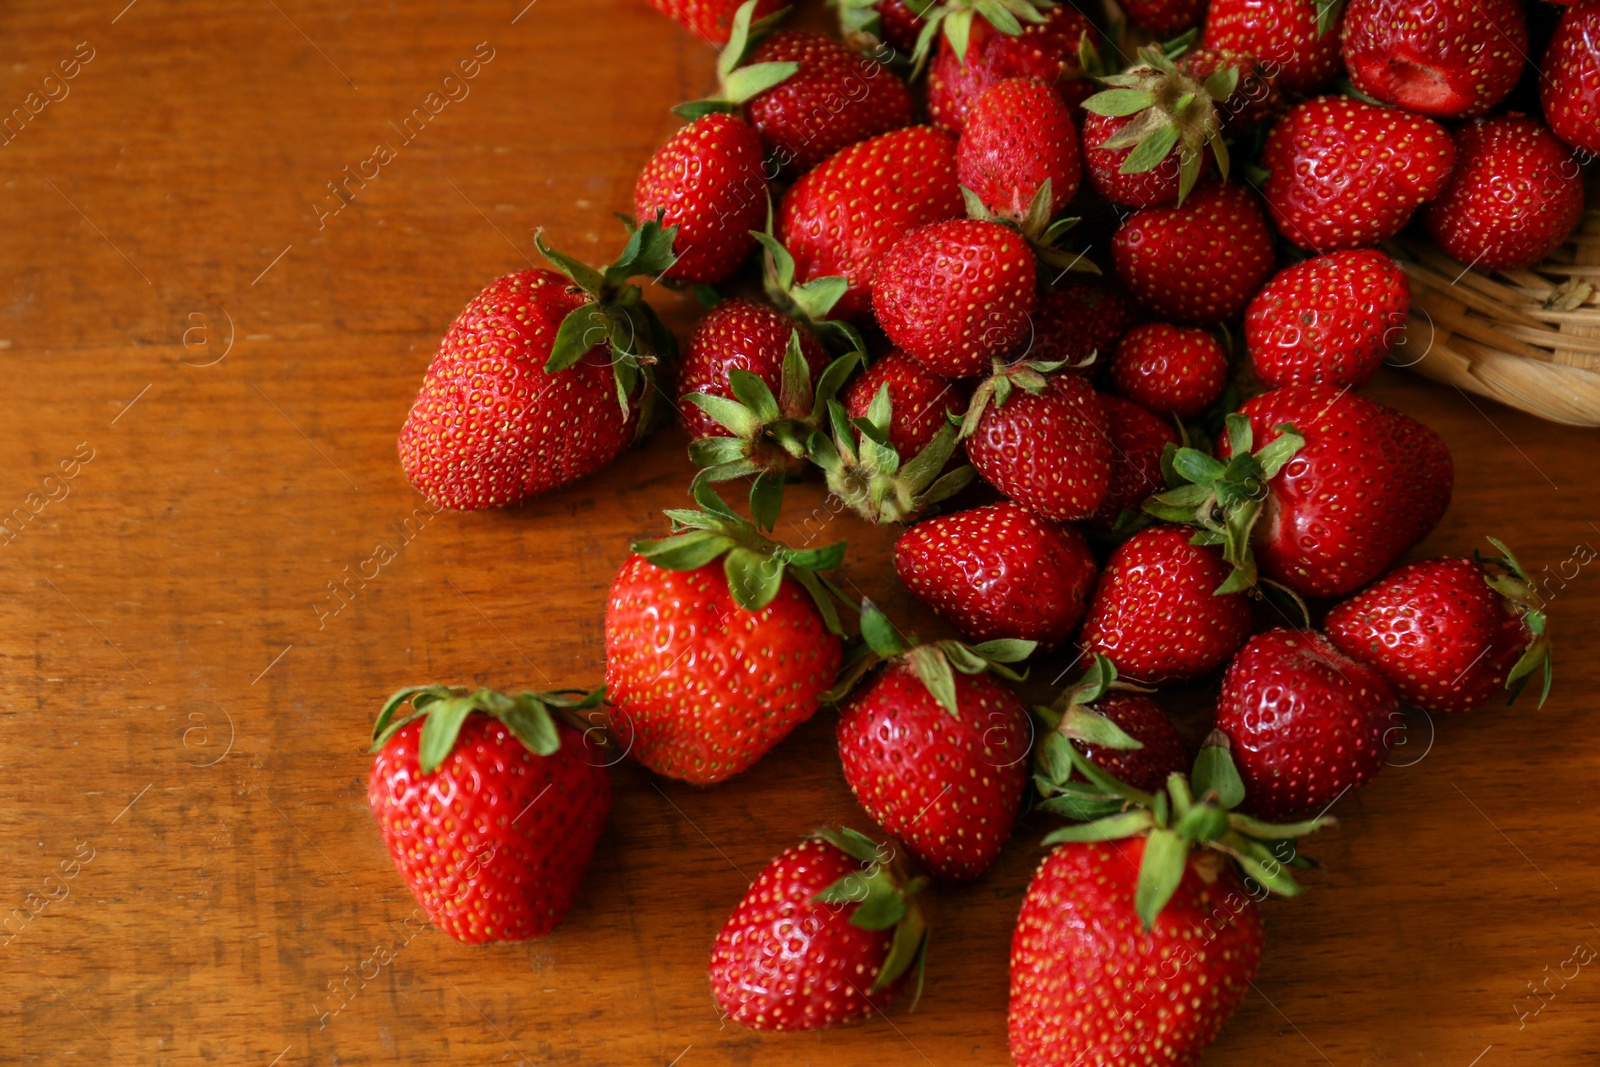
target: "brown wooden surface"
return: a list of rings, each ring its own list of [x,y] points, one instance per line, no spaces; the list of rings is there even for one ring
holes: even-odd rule
[[[0,15],[0,109],[10,111],[85,40],[94,56],[0,153],[4,182],[0,511],[25,510],[0,537],[0,915],[5,1010],[0,1063],[267,1064],[1004,1064],[1008,931],[1038,852],[1039,824],[1025,825],[998,870],[979,884],[941,894],[928,992],[918,1012],[822,1035],[762,1037],[718,1024],[704,970],[715,929],[765,860],[820,821],[867,824],[842,783],[824,712],[740,780],[699,792],[619,766],[615,809],[581,902],[557,934],[539,943],[470,949],[405,919],[415,913],[369,819],[363,739],[379,701],[398,684],[431,680],[535,687],[594,684],[601,675],[603,593],[631,538],[658,532],[657,509],[679,503],[688,468],[672,430],[600,476],[516,511],[431,517],[397,467],[393,437],[440,333],[473,291],[533,255],[533,229],[592,261],[613,251],[637,167],[676,124],[666,107],[707,88],[712,53],[636,0],[536,0],[458,4],[100,1],[9,4]],[[1542,713],[1529,704],[1417,728],[1385,774],[1338,810],[1344,825],[1314,847],[1327,868],[1301,900],[1270,905],[1267,961],[1207,1064],[1584,1064],[1600,1054],[1600,962],[1554,978],[1580,944],[1600,947],[1594,730],[1600,567],[1578,565],[1598,544],[1593,434],[1562,429],[1392,373],[1371,391],[1438,427],[1458,457],[1456,505],[1421,552],[1466,552],[1496,531],[1552,576],[1559,687]],[[851,539],[850,581],[896,605],[883,534],[839,519],[824,534]],[[406,146],[392,128],[485,40],[494,59]],[[337,216],[327,187],[383,141],[397,153]],[[385,546],[396,556],[340,603],[329,592]],[[821,503],[799,492],[795,515]]]

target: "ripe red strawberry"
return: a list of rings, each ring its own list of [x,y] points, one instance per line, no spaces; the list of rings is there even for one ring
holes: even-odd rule
[[[1210,0],[1202,40],[1203,47],[1254,56],[1276,73],[1277,84],[1284,93],[1307,96],[1325,87],[1341,70],[1339,23],[1340,6],[1311,0]]]
[[[1363,785],[1381,770],[1389,751],[1388,735],[1399,712],[1395,695],[1377,672],[1343,653],[1316,631],[1276,629],[1253,637],[1227,667],[1218,704],[1216,729],[1227,736],[1245,788],[1245,811],[1272,821],[1320,815],[1348,790]]]
[[[1088,521],[1090,528],[1105,533],[1111,532],[1124,510],[1139,513],[1143,500],[1165,488],[1161,466],[1161,457],[1168,444],[1177,445],[1180,438],[1172,425],[1131,401],[1113,395],[1103,394],[1100,399],[1106,416],[1112,447],[1112,460],[1106,500]]]
[[[1113,662],[1119,674],[1135,682],[1154,685],[1200,677],[1225,663],[1244,641],[1251,625],[1251,608],[1242,593],[1216,593],[1228,577],[1228,568],[1218,548],[1191,544],[1192,531],[1177,526],[1157,525],[1142,529],[1114,550],[1099,580],[1079,640],[1085,652],[1103,655]]]
[[[461,942],[517,941],[544,936],[558,926],[573,903],[610,806],[611,789],[600,752],[591,749],[580,731],[552,719],[550,707],[595,707],[600,693],[587,698],[569,693],[504,695],[493,691],[427,686],[402,689],[389,699],[374,726],[372,751],[376,754],[368,785],[368,801],[396,868],[432,923]]]
[[[777,235],[794,257],[798,283],[825,276],[844,276],[850,286],[834,308],[835,317],[859,321],[870,315],[872,283],[881,257],[908,231],[920,226],[966,214],[956,177],[955,138],[930,126],[899,129],[842,150],[802,177],[783,197],[777,220]]]
[[[1428,426],[1393,409],[1381,407],[1380,416],[1386,424],[1396,461],[1402,470],[1427,473],[1408,480],[1405,494],[1396,505],[1399,514],[1396,537],[1410,545],[1420,542],[1430,534],[1448,510],[1453,488],[1453,462],[1448,448],[1442,438]]]
[[[961,429],[970,461],[979,474],[1008,497],[1037,514],[1060,522],[1092,516],[1105,500],[1109,484],[1111,457],[1109,434],[1099,396],[1082,376],[1064,371],[1046,375],[1027,365],[1002,370],[978,388]]]
[[[1133,303],[1126,291],[1112,280],[1100,277],[1072,276],[1038,296],[1033,316],[1033,337],[1025,352],[1026,358],[1033,362],[1081,364],[1093,355],[1102,366],[1134,321],[1135,311]]]
[[[1225,181],[1200,185],[1180,206],[1140,209],[1125,221],[1113,239],[1112,252],[1117,274],[1144,306],[1163,318],[1180,323],[1204,326],[1217,325],[1239,314],[1273,271],[1275,260],[1271,234],[1255,197],[1241,185]]]
[[[1206,0],[1122,0],[1121,5],[1129,18],[1157,39],[1167,39],[1175,37],[1200,25],[1204,17],[1206,9]]]
[[[746,370],[761,379],[775,395],[779,392],[782,365],[792,336],[798,332],[803,355],[814,378],[829,362],[825,350],[810,331],[768,305],[737,297],[720,302],[697,323],[680,365],[678,385],[680,394],[705,394],[732,399],[729,375],[735,369]],[[727,435],[728,431],[697,405],[685,402],[680,409],[692,439]]]
[[[1161,792],[1171,774],[1186,774],[1191,764],[1190,753],[1173,724],[1144,690],[1118,680],[1115,666],[1104,656],[1090,655],[1090,665],[1078,682],[1061,692],[1049,706],[1034,708],[1041,727],[1034,749],[1035,782],[1043,799],[1041,807],[1053,813],[1082,818],[1085,814],[1074,791],[1073,758],[1058,750],[1064,737],[1081,756],[1123,784],[1147,792]]]
[[[1239,72],[1232,93],[1214,103],[1224,132],[1230,136],[1240,136],[1254,132],[1257,127],[1278,117],[1286,108],[1282,92],[1277,83],[1278,67],[1263,63],[1252,55],[1202,47],[1189,50],[1178,61],[1178,67],[1196,81],[1205,82],[1214,74],[1233,68]]]
[[[1268,387],[1307,383],[1352,386],[1364,385],[1401,337],[1411,305],[1408,277],[1389,255],[1374,249],[1340,251],[1304,260],[1281,271],[1258,293],[1246,312],[1245,329],[1246,347],[1257,376]]]
[[[1143,746],[1135,751],[1077,743],[1083,754],[1110,774],[1134,788],[1149,792],[1159,791],[1171,774],[1187,772],[1191,762],[1189,751],[1169,718],[1149,696],[1135,692],[1109,692],[1092,703],[1092,709],[1110,720]]]
[[[713,46],[721,46],[727,43],[733,27],[735,14],[746,0],[649,0],[656,10],[678,22]],[[783,0],[756,0],[753,17],[758,21],[774,14],[784,7]]]
[[[1098,571],[1085,539],[1076,529],[1045,520],[1008,501],[923,520],[905,532],[895,545],[894,562],[899,579],[910,591],[973,642],[1012,637],[1052,646],[1065,640],[1082,620]]]
[[[1350,0],[1345,9],[1341,38],[1343,57],[1354,88],[1381,102],[1444,120],[1486,114],[1512,90],[1522,73],[1528,50],[1528,29],[1519,0],[1445,0],[1422,7],[1407,0]]]
[[[1033,201],[1047,181],[1052,195],[1046,216],[1053,219],[1076,194],[1082,174],[1077,131],[1067,105],[1051,87],[1035,78],[1014,78],[996,83],[975,100],[960,136],[957,155],[959,180],[995,215],[1020,223],[1027,221]]]
[[[1490,269],[1524,268],[1544,258],[1565,240],[1580,220],[1584,207],[1583,179],[1572,151],[1537,120],[1514,112],[1466,123],[1455,131],[1456,164],[1445,190],[1423,210],[1422,220],[1430,237],[1448,254],[1463,264]]]
[[[1543,606],[1517,561],[1500,541],[1490,540],[1503,555],[1486,559],[1436,558],[1405,565],[1329,611],[1325,626],[1328,638],[1348,655],[1373,667],[1404,701],[1432,712],[1468,712],[1510,689],[1513,700],[1536,670],[1542,672],[1544,694],[1548,694],[1551,672]]]
[[[753,127],[731,114],[715,113],[699,117],[675,133],[650,159],[638,178],[634,191],[635,213],[640,222],[661,218],[664,226],[677,226],[676,250],[679,257],[664,276],[689,284],[713,284],[729,276],[757,246],[751,231],[762,229],[767,210],[767,188],[761,139]]]
[[[893,850],[848,829],[817,831],[812,837],[785,850],[765,867],[717,935],[709,967],[712,996],[727,1018],[754,1030],[792,1031],[817,1030],[858,1020],[880,1010],[900,992],[914,963],[920,984],[920,961],[925,949],[926,925],[916,900],[922,880],[908,881],[892,869]]]
[[[952,379],[982,374],[994,356],[1002,354],[1027,336],[1036,283],[1035,258],[1026,241],[1012,229],[995,222],[956,218],[911,230],[882,257],[873,282],[872,304],[879,324],[893,343],[935,373]]]
[[[1110,362],[1110,376],[1114,391],[1157,415],[1176,415],[1185,419],[1198,415],[1217,401],[1226,385],[1228,373],[1228,354],[1216,337],[1204,330],[1155,323],[1137,327],[1124,337]]]
[[[1261,161],[1269,173],[1262,189],[1270,214],[1283,236],[1300,247],[1319,252],[1376,245],[1400,233],[1418,207],[1441,194],[1456,160],[1456,151],[1447,130],[1427,118],[1342,97],[1325,97],[1300,104],[1270,130]]]
[[[1080,40],[1091,27],[1082,14],[1070,4],[1058,4],[1044,11],[1044,22],[1026,24],[1019,36],[999,32],[982,16],[973,19],[965,52],[959,54],[948,38],[942,39],[929,69],[927,89],[928,118],[941,127],[959,133],[974,102],[996,82],[1013,78],[1035,78],[1053,87],[1070,107],[1079,104],[1094,91],[1091,83],[1083,79],[1078,57]]]
[[[889,441],[899,455],[908,458],[919,454],[948,422],[949,414],[960,415],[966,408],[966,397],[960,386],[934,374],[913,358],[897,350],[880,358],[849,383],[841,398],[851,419],[865,417],[870,405],[880,389],[887,385],[892,405],[892,421],[888,429]]]
[[[1178,201],[1180,188],[1180,162],[1186,149],[1176,144],[1151,169],[1125,174],[1122,169],[1137,146],[1111,148],[1103,147],[1134,123],[1136,116],[1107,116],[1087,110],[1082,135],[1086,168],[1090,184],[1102,196],[1116,204],[1139,208],[1170,204]],[[1210,171],[1210,154],[1201,152],[1198,157],[1199,174]]]
[[[1591,153],[1600,153],[1600,0],[1582,0],[1563,13],[1543,58],[1540,86],[1542,112],[1551,130],[1572,147]]]

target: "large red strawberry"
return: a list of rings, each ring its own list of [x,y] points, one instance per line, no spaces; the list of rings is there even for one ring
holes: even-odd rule
[[[1375,249],[1341,251],[1304,260],[1281,271],[1253,298],[1245,318],[1245,342],[1256,376],[1268,387],[1305,383],[1356,386],[1366,383],[1400,338],[1411,306],[1408,277],[1389,255]]]
[[[712,996],[726,1017],[754,1030],[800,1031],[821,1029],[865,1018],[894,999],[914,972],[919,990],[927,927],[916,898],[924,881],[901,876],[892,850],[848,829],[820,830],[801,843],[785,850],[764,868],[719,932],[712,951],[709,972]]]
[[[1200,185],[1181,205],[1138,210],[1123,223],[1113,239],[1112,253],[1118,276],[1147,308],[1169,321],[1202,326],[1217,325],[1239,314],[1273,271],[1275,259],[1271,233],[1255,196],[1243,186],[1232,182],[1213,182]]]
[[[1600,153],[1600,0],[1584,0],[1574,4],[1563,13],[1543,58],[1540,84],[1541,104],[1546,121],[1553,132],[1572,147],[1592,154]]]
[[[1202,40],[1205,48],[1256,56],[1274,75],[1278,85],[1286,94],[1311,94],[1325,87],[1341,69],[1339,23],[1341,5],[1317,0],[1210,0]]]
[[[953,132],[961,132],[973,103],[996,82],[1012,78],[1035,78],[1052,86],[1069,106],[1081,103],[1094,90],[1090,82],[1083,80],[1079,60],[1080,41],[1091,25],[1072,4],[1057,4],[1045,10],[1043,21],[1028,23],[1017,36],[1002,32],[981,15],[971,20],[965,50],[953,43],[948,32],[940,44],[928,72],[927,109],[931,121]]]
[[[1514,112],[1469,122],[1455,130],[1456,163],[1447,186],[1436,200],[1423,209],[1422,220],[1430,237],[1448,254],[1463,264],[1490,269],[1526,268],[1550,254],[1573,231],[1584,211],[1583,178],[1572,151],[1537,120]]]
[[[1520,0],[1440,0],[1422,7],[1408,0],[1351,0],[1345,8],[1341,38],[1343,58],[1354,88],[1381,102],[1440,119],[1464,118],[1487,113],[1515,87],[1527,58],[1528,30]]]
[[[619,455],[647,424],[654,393],[654,364],[674,351],[674,340],[627,279],[636,274],[655,275],[672,263],[673,233],[649,222],[637,231],[618,262],[601,273],[537,243],[561,272],[531,269],[500,278],[472,299],[446,331],[398,438],[398,454],[407,476],[420,493],[443,507],[467,510],[515,504],[594,472]]]
[[[1005,638],[1027,639],[1048,646],[1063,642],[1082,620],[1098,571],[1085,539],[1076,529],[1045,520],[1008,501],[923,520],[904,533],[895,545],[894,565],[902,583],[971,641]]]
[[[838,671],[841,655],[837,617],[814,571],[836,566],[844,545],[796,552],[766,541],[703,483],[695,486],[701,512],[673,514],[683,531],[661,540],[637,544],[612,584],[606,615],[606,678],[616,737],[632,756],[658,773],[699,784],[719,782],[746,769],[816,710]]]
[[[650,0],[653,7],[661,13],[675,20],[712,46],[721,46],[727,43],[734,27],[735,15],[748,0]],[[771,16],[784,8],[783,0],[754,0],[753,17],[758,20]]]
[[[769,305],[738,297],[720,302],[696,324],[680,364],[678,383],[680,394],[701,394],[731,399],[735,396],[730,386],[730,373],[736,369],[748,372],[762,380],[775,395],[779,390],[783,362],[792,337],[797,335],[805,361],[814,378],[828,363],[827,354],[812,333]],[[728,431],[700,407],[687,402],[680,407],[691,439],[726,435]]]
[[[881,258],[907,231],[929,223],[962,216],[966,213],[956,177],[955,138],[933,127],[919,126],[894,131],[844,149],[806,174],[783,197],[777,220],[777,235],[795,259],[797,280],[802,283],[824,276],[844,276],[850,285],[833,310],[838,317],[860,321],[870,315],[872,283]]]
[[[938,375],[951,378],[972,377],[987,369],[992,358],[1009,350],[1027,335],[1036,287],[1035,257],[1025,240],[1014,230],[997,222],[974,219],[957,219],[933,223],[909,232],[882,257],[873,282],[872,304],[878,322],[893,343]]]
[[[962,186],[973,191],[992,214],[1019,223],[1026,221],[1041,189],[1048,183],[1051,195],[1044,215],[1052,219],[1076,194],[1082,174],[1077,132],[1070,110],[1051,87],[1033,77],[1002,80],[984,92],[973,104],[958,143],[958,176]]]
[[[1509,690],[1513,699],[1537,671],[1542,673],[1544,695],[1548,695],[1551,675],[1550,656],[1543,605],[1519,564],[1502,543],[1490,538],[1501,556],[1477,559],[1437,558],[1407,564],[1330,610],[1324,625],[1329,639],[1345,653],[1373,667],[1390,684],[1401,699],[1432,712],[1466,712]]]
[[[1156,414],[1190,418],[1206,410],[1220,398],[1228,378],[1228,354],[1219,341],[1206,330],[1154,323],[1134,328],[1123,338],[1110,362],[1110,378],[1115,392]]]
[[[840,398],[852,419],[864,417],[880,389],[887,386],[892,406],[892,419],[888,429],[889,442],[901,457],[912,457],[926,448],[940,430],[948,424],[950,415],[960,416],[966,408],[966,395],[961,386],[931,372],[918,361],[899,351],[892,351],[876,361],[847,385]]]
[[[1103,394],[1100,399],[1104,410],[1111,442],[1112,458],[1106,500],[1088,521],[1090,528],[1106,534],[1112,531],[1124,511],[1139,512],[1145,499],[1164,488],[1161,459],[1167,445],[1178,445],[1179,436],[1172,425],[1133,402],[1114,395]]]
[[[675,249],[679,257],[664,276],[688,284],[714,284],[732,274],[757,246],[751,231],[761,229],[768,211],[762,140],[753,127],[731,114],[706,114],[678,130],[647,162],[634,189],[635,213],[640,222],[661,218],[663,226],[677,226]]]
[[[492,691],[426,686],[403,688],[388,700],[374,725],[372,751],[376,754],[368,785],[368,801],[395,866],[431,922],[457,940],[471,944],[542,937],[558,926],[572,905],[609,809],[612,792],[602,757],[579,731],[552,718],[551,707],[592,707],[600,695],[523,693],[513,696]]]
[[[1127,292],[1113,281],[1102,277],[1074,275],[1040,294],[1033,313],[1033,331],[1024,354],[1031,362],[1082,364],[1093,355],[1102,366],[1134,322],[1135,308]]]
[[[1283,236],[1298,246],[1318,252],[1373,246],[1400,233],[1418,207],[1442,193],[1455,162],[1456,151],[1448,132],[1432,120],[1395,109],[1378,107],[1346,97],[1323,97],[1300,104],[1271,129],[1261,161],[1269,173],[1262,190],[1273,219]]]
[[[1216,729],[1227,736],[1245,788],[1245,810],[1267,820],[1296,819],[1321,814],[1347,791],[1368,782],[1384,765],[1398,708],[1394,693],[1376,671],[1346,655],[1316,631],[1276,629],[1254,636],[1228,665],[1218,703]]]
[[[1105,656],[1093,655],[1082,679],[1060,693],[1049,706],[1035,708],[1042,729],[1034,748],[1035,782],[1041,792],[1043,809],[1071,817],[1084,815],[1081,796],[1077,795],[1072,768],[1075,760],[1058,750],[1061,736],[1071,743],[1078,753],[1110,776],[1138,791],[1159,792],[1173,773],[1186,774],[1191,764],[1190,752],[1171,721],[1144,689],[1119,681],[1115,666]]]

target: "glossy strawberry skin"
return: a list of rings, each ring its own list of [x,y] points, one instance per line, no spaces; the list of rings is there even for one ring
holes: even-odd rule
[[[1406,479],[1405,493],[1398,507],[1400,514],[1394,524],[1396,539],[1410,547],[1428,536],[1447,512],[1453,491],[1453,461],[1448,447],[1440,436],[1428,426],[1393,409],[1381,407],[1380,414],[1387,427],[1394,454],[1401,469],[1414,472],[1416,476]]]
[[[1409,111],[1441,119],[1467,118],[1487,113],[1511,91],[1521,75],[1528,48],[1528,31],[1519,0],[1442,0],[1423,6],[1408,0],[1351,0],[1345,10],[1341,37],[1343,55],[1352,84],[1367,96]]]
[[[1214,594],[1230,572],[1217,547],[1191,545],[1192,530],[1159,524],[1137,532],[1113,552],[1098,582],[1079,640],[1084,652],[1102,654],[1111,660],[1123,678],[1149,686],[1201,677],[1225,663],[1248,637],[1252,612],[1243,594]]]
[[[839,637],[829,633],[806,592],[787,576],[774,600],[759,612],[747,612],[733,600],[720,560],[686,573],[664,570],[635,554],[624,563],[612,587],[606,615],[606,680],[616,736],[628,753],[655,772],[701,785],[716,783],[746,769],[814,713],[838,671],[841,652]]]
[[[795,259],[797,284],[825,276],[844,276],[850,285],[833,310],[834,317],[863,322],[870,316],[873,279],[882,257],[906,232],[931,222],[962,217],[966,213],[956,178],[955,138],[933,127],[922,126],[893,131],[842,150],[806,174],[783,196],[776,221],[777,235]]]
[[[978,642],[999,638],[1029,639],[1050,647],[1067,639],[1082,619],[1099,570],[1085,540],[1076,529],[1049,522],[1008,501],[923,520],[902,534],[895,547],[894,563],[901,582],[916,596],[958,629],[966,640]]]
[[[750,231],[764,228],[767,208],[767,188],[762,140],[754,128],[735,116],[719,113],[702,116],[679,130],[652,156],[638,178],[634,193],[636,218],[641,221],[662,218],[663,227],[679,226],[674,248],[679,257],[664,276],[688,284],[715,284],[730,275],[757,246]]]
[[[1342,97],[1323,97],[1300,104],[1270,130],[1261,161],[1270,174],[1262,187],[1270,215],[1282,236],[1300,247],[1320,253],[1372,246],[1394,237],[1407,225],[1416,209],[1442,193],[1455,162],[1457,152],[1448,132],[1431,119]]]
[[[1100,399],[1086,380],[1076,374],[1056,373],[1039,395],[1016,388],[1004,404],[988,406],[966,444],[969,459],[979,475],[1008,497],[1041,516],[1060,522],[1090,517],[1105,501],[1110,475],[1110,443]]]
[[[1203,47],[1254,56],[1276,73],[1276,82],[1285,94],[1308,95],[1325,87],[1341,70],[1339,26],[1335,24],[1326,35],[1317,31],[1317,0],[1210,0],[1202,40]]]
[[[1582,0],[1563,13],[1541,63],[1543,76],[1540,82],[1541,107],[1551,131],[1572,147],[1591,153],[1600,153],[1600,0]]]
[[[1112,449],[1112,460],[1107,496],[1101,507],[1087,520],[1089,527],[1102,533],[1109,533],[1124,510],[1138,512],[1148,496],[1166,489],[1161,468],[1161,457],[1167,445],[1178,445],[1179,437],[1174,426],[1129,400],[1113,395],[1101,395],[1101,401],[1106,416]]]
[[[554,271],[531,269],[497,279],[469,302],[445,334],[398,438],[399,459],[412,485],[434,503],[460,511],[515,504],[599,470],[631,443],[637,422],[636,409],[625,417],[617,400],[610,353],[599,345],[569,369],[550,373],[544,368],[561,321],[589,299]]]
[[[1221,395],[1227,381],[1229,357],[1216,337],[1201,329],[1175,327],[1161,322],[1137,327],[1123,339],[1109,365],[1114,391],[1157,415],[1174,415],[1188,419],[1209,408]]]
[[[782,366],[792,334],[798,330],[803,354],[814,378],[829,361],[825,350],[810,331],[768,305],[735,296],[716,305],[696,325],[681,362],[678,385],[680,394],[701,393],[732,399],[728,376],[733,369],[747,370],[762,379],[777,397],[779,392]],[[692,439],[729,435],[727,431],[693,403],[683,402],[679,406]]]
[[[1135,692],[1112,691],[1093,703],[1092,710],[1105,716],[1144,747],[1137,749],[1104,748],[1073,742],[1086,756],[1112,776],[1137,789],[1148,792],[1158,792],[1172,773],[1188,773],[1191,763],[1189,751],[1169,718],[1149,696]]]
[[[1028,752],[1032,732],[1026,708],[1004,684],[988,675],[954,674],[959,717],[952,715],[933,698],[909,663],[895,661],[864,685],[840,711],[837,734],[845,777],[857,799],[877,823],[902,842],[923,868],[940,879],[957,880],[976,878],[991,868],[1010,834],[1029,775]]]
[[[962,415],[967,405],[965,390],[959,385],[935,374],[904,352],[894,350],[877,360],[848,384],[841,398],[851,419],[864,417],[880,389],[888,385],[892,413],[888,434],[890,442],[903,461],[908,461],[922,451],[949,420],[949,414]]]
[[[1085,163],[1090,185],[1108,201],[1129,207],[1142,208],[1172,204],[1178,200],[1180,189],[1180,166],[1183,148],[1176,144],[1153,169],[1133,174],[1123,174],[1120,169],[1134,149],[1130,147],[1109,149],[1102,146],[1134,120],[1134,116],[1107,116],[1089,112],[1085,117],[1082,137]],[[1212,167],[1208,151],[1201,157],[1201,175],[1208,173]]]
[[[1402,567],[1330,610],[1324,626],[1328,637],[1342,652],[1376,669],[1403,701],[1431,712],[1454,713],[1470,711],[1506,693],[1506,678],[1533,637],[1520,615],[1509,609],[1501,595],[1488,585],[1483,570],[1469,558],[1444,558],[1419,561]]]
[[[1060,4],[1047,10],[1045,23],[1024,23],[1024,32],[1017,38],[1001,33],[980,16],[974,19],[965,58],[959,57],[943,37],[928,70],[927,105],[930,121],[952,132],[961,133],[972,104],[994,83],[1011,78],[1035,78],[1053,87],[1070,108],[1080,104],[1095,90],[1092,83],[1082,78],[1078,60],[1080,39],[1091,27],[1082,14],[1070,4]]]
[[[1251,133],[1259,126],[1280,116],[1287,109],[1274,68],[1249,54],[1199,47],[1186,52],[1177,63],[1181,71],[1202,83],[1212,74],[1232,68],[1239,72],[1234,91],[1227,99],[1215,102],[1224,134],[1233,136]]]
[[[1255,297],[1245,315],[1246,346],[1256,375],[1267,387],[1315,383],[1353,387],[1365,384],[1401,337],[1410,307],[1410,287],[1404,271],[1385,253],[1375,249],[1341,251],[1304,260],[1281,271]]]
[[[1382,768],[1389,751],[1388,735],[1397,721],[1398,707],[1395,695],[1377,672],[1347,656],[1318,632],[1277,629],[1254,636],[1228,666],[1219,699],[1216,728],[1228,736],[1235,762],[1247,789],[1241,810],[1275,823],[1319,815],[1348,790],[1364,785]]]
[[[1236,869],[1216,855],[1193,856],[1179,886],[1148,932],[1133,909],[1145,838],[1124,841],[1061,844],[1039,865],[1024,899],[1011,945],[1009,1027],[1010,1053],[1017,1067],[1059,1067],[1136,1064],[1158,1067],[1192,1067],[1243,999],[1258,969],[1264,940],[1263,920]]]
[[[913,105],[909,90],[895,74],[874,59],[859,56],[829,37],[802,31],[778,31],[762,41],[750,57],[749,63],[795,62],[800,70],[777,86],[750,99],[744,107],[746,118],[760,133],[763,143],[788,176],[799,176],[841,149],[912,123]]]
[[[418,760],[421,720],[399,729],[376,755],[368,785],[368,801],[397,869],[431,922],[464,944],[524,940],[546,935],[559,925],[574,902],[609,809],[612,789],[599,752],[591,750],[577,730],[558,724],[562,747],[550,757],[533,754],[502,723],[475,711],[464,721],[453,750],[433,774],[423,774]]]
[[[1240,184],[1216,181],[1198,186],[1181,205],[1142,209],[1129,216],[1113,238],[1112,252],[1117,274],[1147,309],[1170,321],[1188,325],[1209,326],[1221,324],[1241,312],[1274,269],[1275,257],[1270,230],[1253,195]]]
[[[1104,365],[1117,344],[1133,325],[1136,312],[1135,305],[1126,290],[1112,280],[1101,277],[1070,277],[1038,296],[1033,314],[1033,331],[1025,355],[1031,361],[1081,364],[1091,356],[1096,356],[1096,365]]]
[[[787,849],[766,866],[721,929],[714,944],[709,971],[713,997],[721,1011],[734,1022],[755,1030],[798,1031],[822,1029],[864,1018],[888,1003],[903,983],[903,978],[878,994],[867,995],[888,956],[893,931],[868,931],[849,922],[859,904],[827,904],[814,898],[834,882],[863,870],[862,865],[828,843],[813,839]]]
[[[872,302],[877,321],[893,343],[938,375],[951,378],[971,377],[986,371],[993,357],[1008,350],[1027,336],[1036,288],[1035,258],[1023,237],[1000,223],[970,219],[953,219],[914,229],[888,250],[880,262],[874,280]]]
[[[1455,131],[1456,164],[1445,190],[1421,212],[1428,235],[1448,254],[1460,262],[1486,269],[1511,269],[1529,266],[1548,256],[1575,228],[1584,211],[1583,177],[1571,150],[1536,119],[1511,112],[1465,124]]]
[[[993,213],[1018,222],[1025,220],[1037,193],[1047,179],[1051,186],[1050,217],[1054,218],[1077,193],[1082,171],[1077,131],[1070,110],[1052,88],[1035,78],[1000,81],[981,94],[972,106],[958,143],[958,176],[962,185],[974,191]]]
[[[656,10],[676,21],[711,45],[719,47],[728,43],[734,16],[743,0],[649,0]],[[751,21],[759,20],[775,13],[784,6],[783,0],[758,0]]]

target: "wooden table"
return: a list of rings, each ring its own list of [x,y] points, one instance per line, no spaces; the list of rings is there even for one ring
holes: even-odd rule
[[[1004,1064],[1008,934],[1043,825],[1025,825],[999,868],[979,884],[944,893],[921,1010],[826,1034],[764,1037],[719,1025],[704,973],[713,933],[762,863],[824,821],[869,826],[842,783],[825,711],[744,778],[701,792],[618,766],[616,806],[580,903],[557,934],[537,943],[469,949],[420,924],[366,810],[364,740],[380,700],[403,682],[440,681],[519,687],[593,685],[602,675],[602,596],[631,539],[660,531],[658,508],[678,504],[689,472],[674,430],[600,476],[515,511],[431,515],[400,474],[393,439],[440,332],[478,287],[534,257],[533,231],[594,262],[614,251],[636,168],[677,123],[666,107],[707,89],[711,51],[634,0],[316,5],[300,0],[101,0],[85,5],[13,3],[0,15],[1,109],[29,108],[0,148],[5,244],[0,333],[7,454],[0,476],[0,647],[4,678],[0,711],[0,971],[8,1001],[0,1064],[308,1064]],[[1207,1064],[1582,1064],[1600,1055],[1600,965],[1562,964],[1600,941],[1593,694],[1600,685],[1600,568],[1579,565],[1599,542],[1593,435],[1560,428],[1408,378],[1386,374],[1371,391],[1436,426],[1456,452],[1456,505],[1421,552],[1467,552],[1497,531],[1551,582],[1560,679],[1552,701],[1417,727],[1378,781],[1340,806],[1342,827],[1315,844],[1326,870],[1301,900],[1270,905],[1267,962]],[[892,535],[840,518],[829,531],[853,543],[847,579],[905,612],[884,561]],[[666,296],[676,327],[690,321],[686,304]]]

